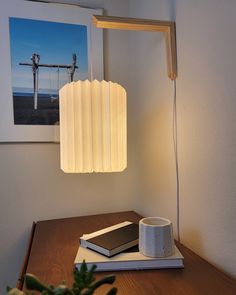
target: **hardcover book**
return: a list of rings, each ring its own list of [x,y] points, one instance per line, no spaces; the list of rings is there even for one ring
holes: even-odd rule
[[[104,255],[110,257],[125,250],[134,246],[138,244],[139,232],[139,225],[128,221],[121,223],[114,226],[103,229],[103,230],[92,233],[93,234],[84,235],[80,238],[81,244],[84,247],[91,249]]]
[[[94,263],[97,267],[95,271],[104,271],[127,270],[152,269],[167,268],[184,268],[183,259],[184,259],[182,255],[175,245],[175,250],[173,255],[167,257],[159,258],[153,258],[142,255],[141,253],[137,251],[133,252],[129,252],[130,250],[126,252],[121,253],[109,258],[96,252],[84,247],[80,246],[77,253],[74,263],[76,268],[80,268],[81,264],[84,259],[89,269]]]

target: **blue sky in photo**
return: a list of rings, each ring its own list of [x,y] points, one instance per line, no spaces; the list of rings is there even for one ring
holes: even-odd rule
[[[30,58],[33,53],[40,54],[40,63],[49,64],[71,64],[72,60],[72,54],[76,52],[77,58],[77,65],[80,68],[76,70],[75,80],[88,78],[88,64],[87,41],[87,27],[84,25],[79,25],[27,19],[17,18],[9,18],[10,34],[11,61],[12,63],[12,80],[14,88],[22,87],[25,88],[33,88],[33,81],[32,68],[29,66],[23,66],[18,64],[21,62],[31,62]],[[63,69],[59,71],[59,80],[57,69],[39,68],[39,89],[56,89],[68,82],[67,70]]]

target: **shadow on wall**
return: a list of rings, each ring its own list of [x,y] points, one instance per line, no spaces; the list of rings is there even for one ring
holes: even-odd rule
[[[173,223],[176,219],[176,181],[174,155],[172,131],[172,101],[164,96],[164,98],[153,103],[141,115],[138,122],[137,127],[139,131],[138,155],[140,167],[140,182],[142,183],[139,195],[140,195],[138,212],[145,216],[164,216],[170,219]]]
[[[152,110],[143,115],[140,121],[140,144],[139,155],[142,174],[142,179],[146,192],[149,193],[156,192],[158,187],[158,193],[161,194],[165,192],[166,188],[170,186],[170,178],[173,174],[173,149],[171,117],[172,116],[170,106],[165,101],[154,106]]]
[[[185,237],[187,237],[189,238],[185,240],[185,245],[188,246],[188,244],[187,240],[192,242],[189,244],[194,245],[195,249],[198,249],[199,253],[204,253],[203,244],[202,236],[201,236],[200,232],[191,228],[191,230],[187,230],[185,233]]]

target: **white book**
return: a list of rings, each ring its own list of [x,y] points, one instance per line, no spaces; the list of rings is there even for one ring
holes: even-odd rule
[[[174,255],[162,258],[153,258],[142,255],[140,252],[125,252],[121,253],[109,258],[96,252],[86,248],[80,246],[77,253],[74,263],[76,268],[80,268],[80,267],[84,259],[89,269],[94,263],[97,267],[95,271],[104,271],[127,270],[152,269],[167,268],[184,268],[183,259],[184,259],[182,255],[175,245]]]

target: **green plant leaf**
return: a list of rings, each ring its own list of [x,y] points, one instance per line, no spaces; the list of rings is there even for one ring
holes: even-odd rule
[[[43,284],[41,282],[35,275],[31,274],[26,274],[25,277],[25,282],[27,289],[31,290],[35,290],[41,292],[46,291],[50,294],[53,294],[53,291],[49,288]]]
[[[96,265],[93,265],[87,273],[86,278],[86,285],[89,286],[95,281],[94,272],[96,268]]]
[[[90,286],[89,287],[87,291],[86,289],[86,291],[81,294],[83,295],[89,295],[93,294],[96,289],[105,284],[112,284],[115,280],[115,276],[113,275],[110,275],[106,276],[95,282]]]
[[[16,288],[10,288],[10,290],[8,286],[7,291],[8,289],[7,294],[8,295],[24,295],[26,294],[22,291]]]
[[[73,295],[72,289],[71,291],[66,285],[62,284],[58,286],[53,290],[53,294],[56,295]]]
[[[42,283],[35,275],[29,273],[25,275],[25,282],[27,290],[32,290],[39,291],[43,295],[92,295],[97,288],[104,284],[112,284],[115,280],[115,275],[110,275],[106,276],[96,281],[94,274],[94,270],[97,268],[94,264],[89,270],[84,260],[79,270],[75,268],[73,273],[74,277],[74,281],[72,289],[67,286],[64,280],[60,285],[56,286],[51,285],[47,286]],[[30,295],[30,293],[26,293],[16,288],[7,287],[7,295]],[[113,287],[106,295],[115,295],[117,292],[117,288]]]
[[[118,290],[116,289],[118,288],[114,287],[106,294],[109,295],[116,295]]]
[[[113,284],[115,280],[115,276],[113,275],[108,275],[104,277],[92,284],[94,285],[90,286],[95,290],[96,289],[102,285],[105,284]]]

